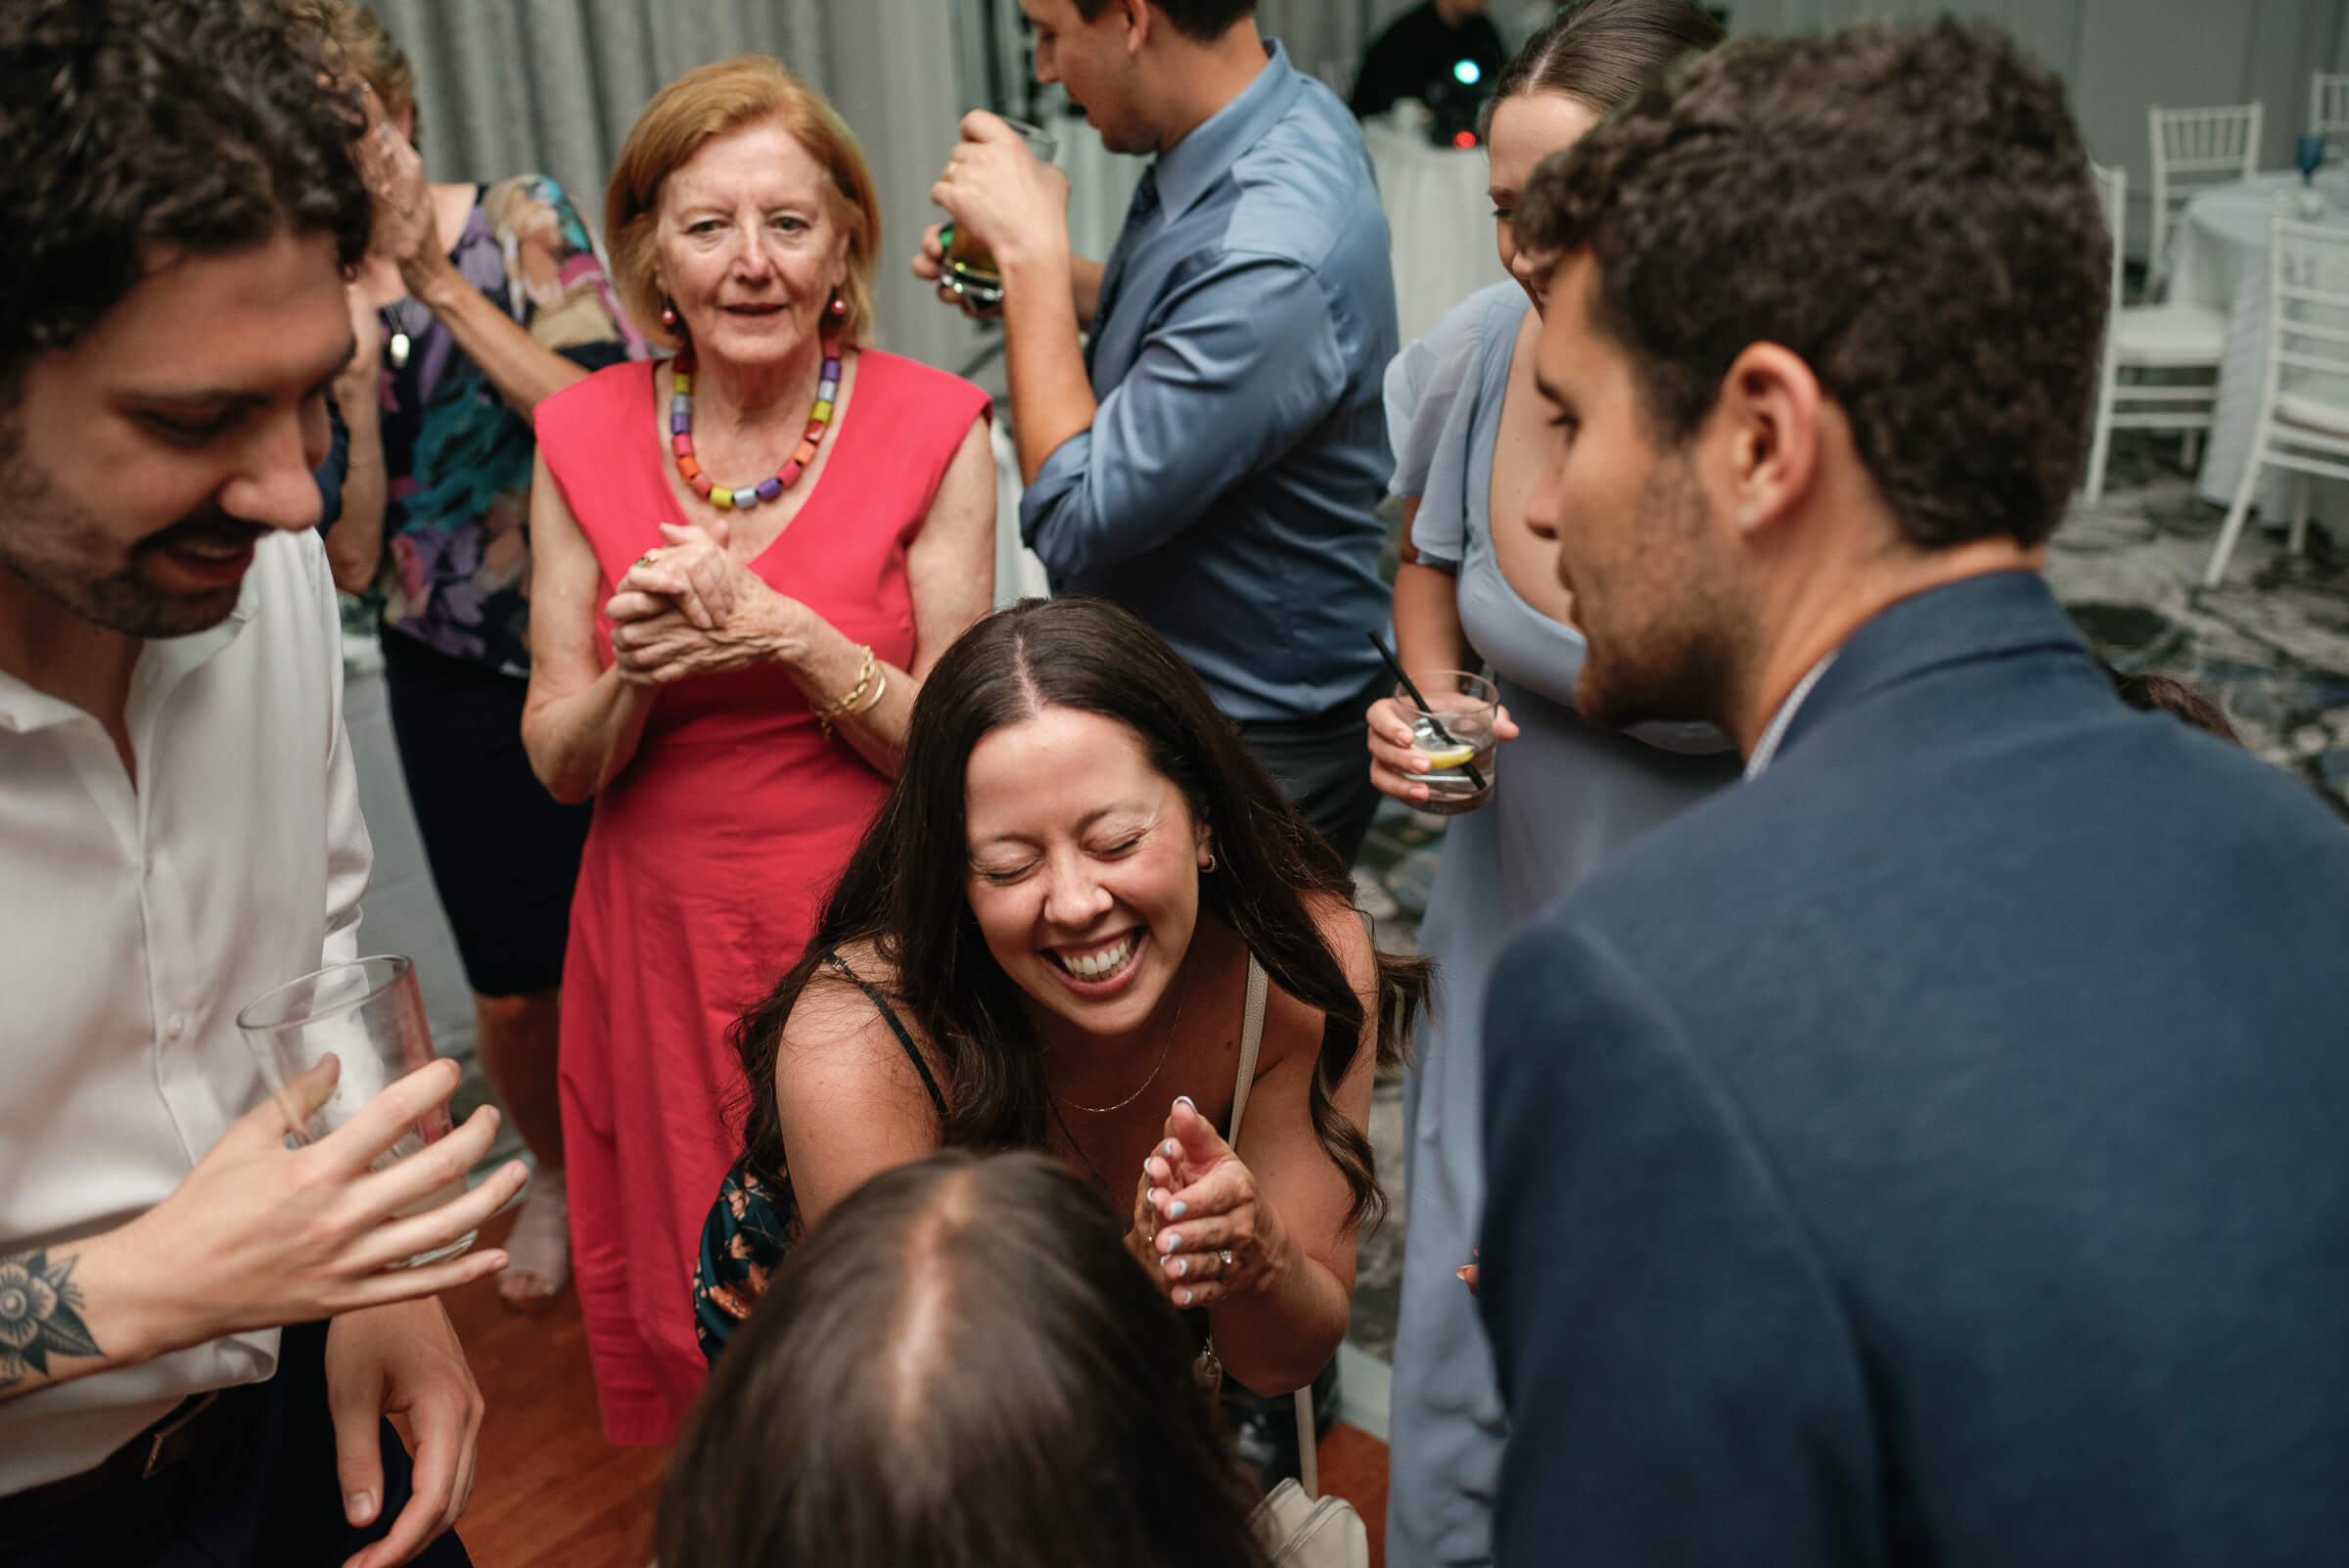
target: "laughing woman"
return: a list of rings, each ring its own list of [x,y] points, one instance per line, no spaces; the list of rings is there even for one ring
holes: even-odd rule
[[[917,702],[903,769],[799,962],[735,1037],[752,1090],[744,1152],[705,1231],[697,1306],[706,1347],[716,1353],[792,1242],[870,1175],[944,1147],[1045,1149],[1134,1216],[1127,1241],[1178,1308],[1203,1310],[1214,1352],[1235,1380],[1266,1396],[1303,1387],[1330,1360],[1349,1319],[1359,1223],[1382,1205],[1364,1130],[1376,1063],[1394,1058],[1426,988],[1424,965],[1378,953],[1352,904],[1349,871],[1252,758],[1193,672],[1141,622],[1100,600],[1065,599],[1025,605],[986,620],[944,655]]]

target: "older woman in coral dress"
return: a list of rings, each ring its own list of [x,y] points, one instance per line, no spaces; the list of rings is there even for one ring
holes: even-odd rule
[[[871,180],[852,136],[828,105],[770,59],[747,58],[691,71],[657,96],[632,131],[609,186],[607,228],[622,294],[674,360],[614,367],[540,404],[531,681],[524,737],[539,776],[558,798],[597,802],[573,910],[563,1015],[561,1084],[576,1268],[607,1437],[619,1444],[668,1440],[706,1371],[693,1332],[689,1283],[702,1221],[737,1146],[726,1115],[739,1090],[726,1030],[797,958],[828,890],[887,792],[922,676],[991,600],[993,478],[986,395],[965,381],[861,346],[880,225]]]

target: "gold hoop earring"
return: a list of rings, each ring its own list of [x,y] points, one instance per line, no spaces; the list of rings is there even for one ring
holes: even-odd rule
[[[1218,862],[1214,853],[1211,850],[1200,869],[1202,874],[1212,874],[1216,871]]]

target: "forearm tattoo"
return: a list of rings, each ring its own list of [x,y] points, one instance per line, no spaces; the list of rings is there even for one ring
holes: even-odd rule
[[[51,1356],[104,1357],[105,1353],[93,1338],[81,1316],[82,1295],[70,1277],[77,1258],[73,1254],[54,1259],[46,1249],[0,1259],[0,1398],[30,1380],[49,1378]]]

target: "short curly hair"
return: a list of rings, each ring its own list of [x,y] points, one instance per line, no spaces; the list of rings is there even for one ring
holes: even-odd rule
[[[41,353],[69,347],[121,300],[161,259],[257,245],[283,232],[331,234],[345,268],[363,254],[371,225],[370,197],[349,152],[365,121],[355,97],[326,82],[321,60],[270,10],[218,0],[12,0],[0,9],[0,407],[14,402],[25,367]]]
[[[1677,69],[1536,173],[1515,209],[1518,243],[1539,254],[1591,253],[1597,267],[1591,326],[1628,353],[1650,429],[1677,446],[1695,434],[1736,355],[1753,343],[1773,342],[1802,356],[1850,421],[1859,453],[1910,543],[1930,550],[2002,534],[2033,546],[2053,532],[2080,472],[2105,322],[2109,249],[2087,157],[2059,81],[1994,27],[1944,20],[1922,24],[1869,24],[1831,35],[1742,39]]]

